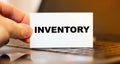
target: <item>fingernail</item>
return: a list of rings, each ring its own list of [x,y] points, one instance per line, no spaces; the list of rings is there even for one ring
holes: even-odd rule
[[[25,41],[26,43],[30,43],[30,39],[26,39]]]
[[[28,39],[21,39],[22,41],[28,44],[30,43],[30,38],[26,38]]]

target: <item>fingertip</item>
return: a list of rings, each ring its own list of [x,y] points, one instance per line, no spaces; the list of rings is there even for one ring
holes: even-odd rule
[[[22,28],[23,27],[21,31],[22,39],[25,39],[30,37],[32,33],[32,30],[30,26],[25,24],[21,24]]]

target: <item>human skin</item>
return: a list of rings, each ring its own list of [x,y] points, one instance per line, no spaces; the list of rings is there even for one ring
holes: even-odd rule
[[[7,42],[8,44],[9,38],[12,38],[19,39],[27,43],[29,43],[29,39],[32,33],[32,30],[29,25],[29,16],[12,5],[11,5],[7,3],[0,2],[0,47],[6,44]]]

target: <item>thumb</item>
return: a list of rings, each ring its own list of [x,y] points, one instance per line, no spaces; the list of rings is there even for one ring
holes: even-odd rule
[[[17,23],[13,25],[14,30],[13,28],[10,33],[10,37],[18,39],[22,39],[20,40],[25,39],[26,39],[30,37],[32,33],[32,30],[29,25],[20,23],[19,24]]]

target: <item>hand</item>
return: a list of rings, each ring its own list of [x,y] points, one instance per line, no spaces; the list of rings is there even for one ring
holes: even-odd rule
[[[28,43],[29,43],[29,38],[31,35],[32,31],[30,27],[29,26],[29,16],[27,15],[23,12],[11,5],[6,3],[0,2],[0,46],[2,46],[6,44],[7,42],[8,44],[9,38],[13,38],[22,40]]]

